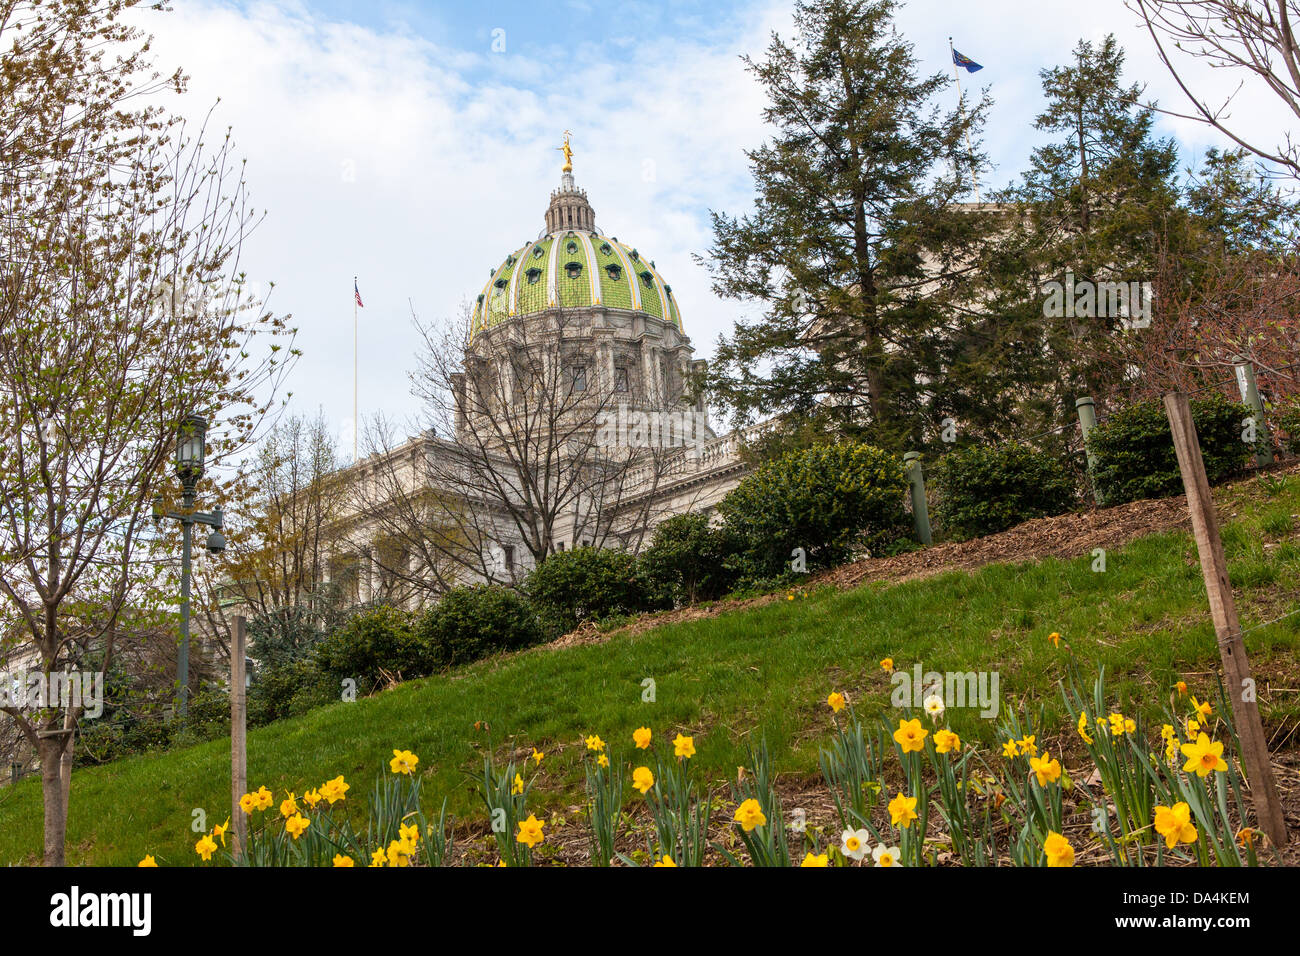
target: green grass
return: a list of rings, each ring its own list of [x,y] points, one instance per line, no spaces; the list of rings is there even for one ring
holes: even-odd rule
[[[747,737],[762,733],[782,773],[813,774],[829,727],[824,699],[831,689],[846,690],[861,711],[887,706],[889,683],[876,662],[890,654],[901,669],[999,671],[1003,712],[1028,696],[1059,718],[1055,686],[1068,650],[1052,648],[1046,635],[1058,630],[1087,673],[1104,663],[1124,711],[1156,716],[1173,682],[1186,675],[1195,692],[1210,695],[1218,657],[1194,547],[1185,533],[1151,535],[1107,555],[1105,573],[1092,572],[1093,558],[990,567],[891,586],[875,584],[844,592],[823,589],[806,596],[557,651],[543,648],[485,662],[453,674],[415,681],[370,699],[336,705],[251,732],[249,739],[249,781],[299,792],[341,772],[347,776],[358,804],[395,747],[413,749],[428,772],[424,790],[431,803],[446,795],[455,815],[481,817],[464,771],[482,768],[474,748],[490,742],[547,751],[543,781],[533,795],[558,807],[576,802],[581,734],[599,732],[626,759],[633,728],[648,724],[662,740],[680,731],[696,734],[697,760],[709,778],[720,783],[744,763]],[[208,826],[225,820],[229,806],[229,746],[219,740],[171,753],[143,756],[75,773],[69,822],[69,864],[133,864],[150,851],[165,865],[193,863],[192,811],[206,809]],[[1240,517],[1225,528],[1225,545],[1244,627],[1295,610],[1300,550],[1293,541],[1273,541],[1263,525],[1290,537],[1275,515],[1300,511],[1300,482],[1260,508],[1254,481],[1222,493]],[[1300,614],[1246,634],[1268,730],[1295,724],[1300,709],[1294,693],[1269,693],[1268,686],[1294,688],[1300,651]],[[33,779],[0,791],[0,862],[35,862],[41,842],[40,781]],[[964,738],[993,743],[994,722],[953,709],[950,723]],[[655,703],[642,702],[644,679],[655,681]]]

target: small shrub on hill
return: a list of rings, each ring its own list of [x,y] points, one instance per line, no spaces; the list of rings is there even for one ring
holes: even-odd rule
[[[1161,400],[1147,400],[1124,407],[1097,426],[1089,436],[1088,444],[1096,459],[1093,477],[1104,505],[1113,505],[1141,499],[1167,497],[1181,493],[1183,488],[1165,408]],[[1219,394],[1191,401],[1192,414],[1209,481],[1216,484],[1241,471],[1252,454],[1253,447],[1243,440],[1243,420],[1252,414],[1247,405],[1228,401]]]
[[[864,444],[845,442],[794,451],[762,465],[731,491],[718,507],[736,549],[729,563],[747,582],[775,578],[787,570],[795,549],[803,549],[809,571],[844,562],[862,548],[877,554],[891,550],[911,528],[904,505],[908,485],[902,461],[892,453]]]
[[[1020,443],[994,446],[973,446],[952,451],[941,458],[934,468],[934,485],[937,495],[936,520],[951,533],[959,537],[972,537],[999,532],[1025,520],[1061,514],[1071,510],[1077,503],[1076,486],[1071,472],[1055,457]]]

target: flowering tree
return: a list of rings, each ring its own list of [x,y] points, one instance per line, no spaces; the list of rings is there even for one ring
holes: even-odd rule
[[[164,604],[164,570],[149,555],[151,499],[162,489],[179,420],[195,412],[211,420],[209,462],[218,464],[247,445],[293,355],[291,329],[249,296],[238,266],[241,241],[255,222],[228,136],[213,149],[157,106],[140,105],[144,98],[184,87],[179,73],[163,80],[146,61],[147,41],[120,20],[133,0],[26,2],[0,0],[0,383],[0,605],[8,656],[46,680],[91,660],[106,670],[123,613]],[[3,707],[39,756],[44,794],[44,861],[62,865],[73,741],[85,702],[72,697],[6,702]]]

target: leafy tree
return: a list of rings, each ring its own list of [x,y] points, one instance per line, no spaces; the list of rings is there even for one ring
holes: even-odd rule
[[[763,118],[775,128],[771,142],[747,153],[757,190],[754,212],[739,218],[713,212],[714,242],[706,259],[718,295],[761,305],[761,317],[739,321],[732,335],[721,338],[707,383],[740,421],[775,413],[830,422],[837,432],[901,450],[936,432],[950,393],[964,384],[944,365],[955,314],[970,288],[971,273],[995,222],[981,209],[953,207],[971,188],[971,170],[984,164],[983,155],[967,153],[967,135],[980,132],[988,99],[945,113],[935,102],[952,81],[944,73],[919,77],[911,47],[896,31],[893,21],[898,5],[892,0],[808,0],[795,5],[796,41],[773,37],[764,60],[744,59],[768,96]]]
[[[178,422],[195,411],[209,416],[209,467],[242,453],[267,410],[293,351],[285,340],[293,331],[249,296],[237,265],[243,238],[256,222],[229,138],[212,147],[157,107],[141,105],[181,78],[161,82],[146,59],[147,43],[121,19],[131,2],[56,0],[0,4],[0,383],[0,630],[20,637],[9,658],[45,675],[78,669],[87,656],[109,669],[122,611],[157,608],[175,594],[168,567],[149,553],[153,496],[175,483],[168,475]],[[40,757],[44,800],[44,863],[63,865],[74,738],[83,707],[76,701],[65,707],[5,708]]]
[[[1296,234],[1297,204],[1282,192],[1272,180],[1260,174],[1254,164],[1248,161],[1248,151],[1240,148],[1221,151],[1212,147],[1206,151],[1201,169],[1192,173],[1186,186],[1185,204],[1212,240],[1222,244],[1225,252],[1233,254],[1254,250],[1278,252],[1294,248]]]

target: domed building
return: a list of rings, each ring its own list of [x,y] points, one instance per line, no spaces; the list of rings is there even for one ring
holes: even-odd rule
[[[717,436],[709,425],[704,396],[691,390],[702,367],[683,328],[683,311],[672,287],[646,252],[600,230],[586,192],[575,184],[567,138],[560,185],[551,193],[538,237],[513,249],[491,271],[470,307],[468,332],[456,354],[425,365],[436,369],[430,395],[447,394],[448,425],[362,459],[348,471],[359,500],[333,573],[353,601],[408,600],[422,573],[432,582],[418,601],[451,584],[485,580],[513,583],[550,553],[586,546],[638,549],[664,517],[690,511],[709,511],[744,475],[737,435]]]

